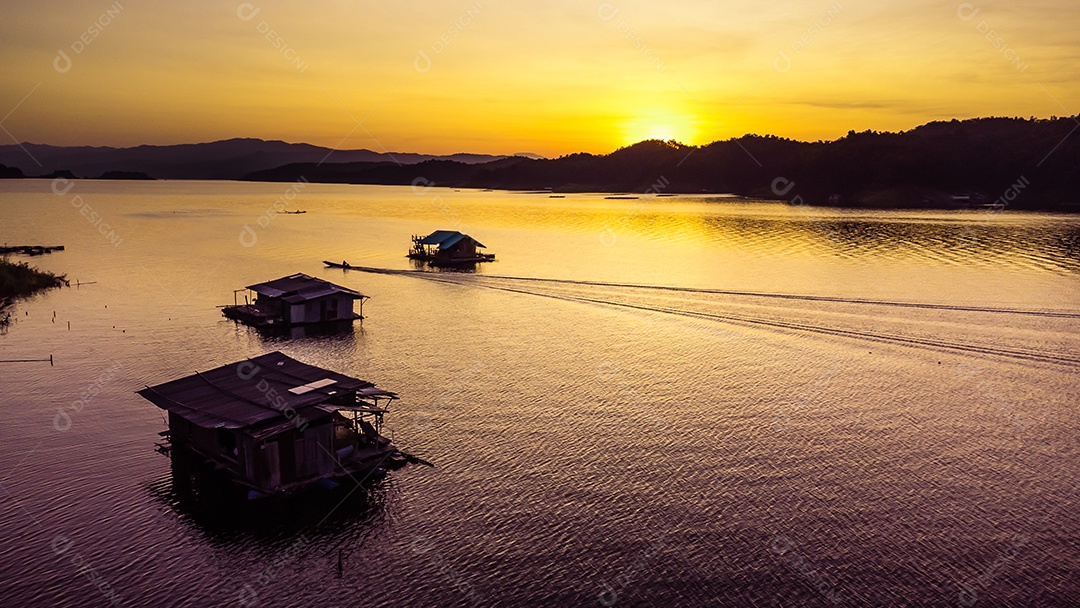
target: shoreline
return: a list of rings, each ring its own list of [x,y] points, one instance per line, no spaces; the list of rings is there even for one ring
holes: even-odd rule
[[[739,192],[707,189],[696,191],[671,187],[661,190],[612,189],[566,186],[545,189],[528,186],[489,185],[470,183],[447,183],[429,182],[424,187],[458,190],[494,191],[521,194],[550,194],[559,198],[567,194],[593,194],[606,197],[623,196],[630,198],[668,198],[701,196],[723,198],[738,202],[754,201],[782,203],[795,207],[806,207],[827,209],[876,211],[889,210],[974,211],[988,213],[998,213],[1011,211],[1070,214],[1080,214],[1080,200],[1075,202],[1019,203],[1012,200],[997,205],[998,200],[980,194],[970,201],[954,201],[951,194],[942,190],[926,189],[915,192],[909,187],[871,189],[864,192],[837,197],[813,192],[795,195],[790,199],[777,197],[775,193],[756,190]],[[285,177],[278,179],[255,178],[215,179],[186,178],[179,179],[125,180],[80,177],[75,177],[70,180],[138,182],[145,183],[149,181],[161,183],[183,181],[267,184],[292,183],[296,180]],[[328,185],[416,187],[409,182],[323,180],[305,178],[306,183]],[[49,180],[54,178],[35,176],[24,176],[0,181]]]
[[[28,297],[45,290],[62,287],[70,285],[65,275],[58,275],[32,267],[26,262],[13,262],[5,257],[0,257],[0,310],[7,308],[19,299]]]

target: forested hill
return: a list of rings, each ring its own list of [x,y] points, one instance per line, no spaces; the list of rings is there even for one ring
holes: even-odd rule
[[[697,147],[662,141],[644,141],[606,155],[574,154],[554,159],[507,158],[475,165],[437,159],[408,166],[392,163],[294,164],[247,175],[245,180],[290,181],[302,178],[312,182],[410,184],[419,179],[442,186],[526,190],[689,193],[720,192],[810,204],[867,207],[939,207],[1002,204],[1018,209],[1080,210],[1080,117],[1044,119],[989,118],[929,123],[906,132],[853,132],[833,142],[802,142],[770,136],[750,135]]]

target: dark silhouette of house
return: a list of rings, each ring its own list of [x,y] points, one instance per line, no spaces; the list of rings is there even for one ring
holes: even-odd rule
[[[354,290],[300,273],[263,283],[251,285],[246,288],[255,294],[254,300],[241,304],[223,307],[223,315],[257,327],[339,322],[362,319],[363,300],[369,297]],[[355,313],[353,303],[360,300],[360,313]]]
[[[321,480],[366,475],[378,467],[387,467],[393,460],[394,445],[381,435],[382,419],[397,394],[376,388],[372,383],[299,362],[277,351],[143,389],[137,393],[168,413],[171,450],[181,449],[193,454],[228,474],[235,483],[262,496],[299,489]]]
[[[470,236],[457,231],[438,230],[424,237],[413,235],[413,246],[408,255],[410,258],[424,261],[436,266],[471,264],[482,262],[493,261],[496,255],[479,252],[486,247]]]

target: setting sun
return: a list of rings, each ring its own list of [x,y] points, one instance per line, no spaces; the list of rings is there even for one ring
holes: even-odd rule
[[[647,139],[669,140],[677,138],[675,131],[670,125],[664,124],[658,124],[648,131]]]
[[[68,1],[59,3],[14,3],[0,26],[0,46],[7,62],[0,95],[5,140],[63,145],[123,145],[187,143],[246,136],[336,147],[451,154],[462,151],[507,154],[524,151],[553,156],[580,151],[603,153],[650,137],[698,145],[755,132],[807,140],[842,137],[849,129],[904,130],[932,120],[988,115],[1045,116],[1072,113],[1067,101],[1080,95],[1080,81],[1072,75],[1076,3],[1053,0],[1046,10],[1024,11],[988,6],[969,11],[944,3],[921,12],[880,2],[822,6],[747,7],[735,12],[684,0],[669,4],[552,2],[530,8],[504,3],[332,3],[317,10],[277,0],[228,6],[199,0],[192,5],[92,6]],[[892,39],[896,45],[865,44],[878,39]]]
[[[685,144],[696,144],[696,131],[690,117],[684,114],[671,111],[649,111],[627,121],[622,127],[622,144],[628,145],[645,140],[675,140]]]

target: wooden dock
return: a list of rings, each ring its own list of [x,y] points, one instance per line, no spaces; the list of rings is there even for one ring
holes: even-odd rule
[[[64,251],[66,246],[43,246],[39,245],[25,246],[10,246],[6,245],[0,247],[0,254],[20,254],[32,256],[42,255],[56,251]]]

